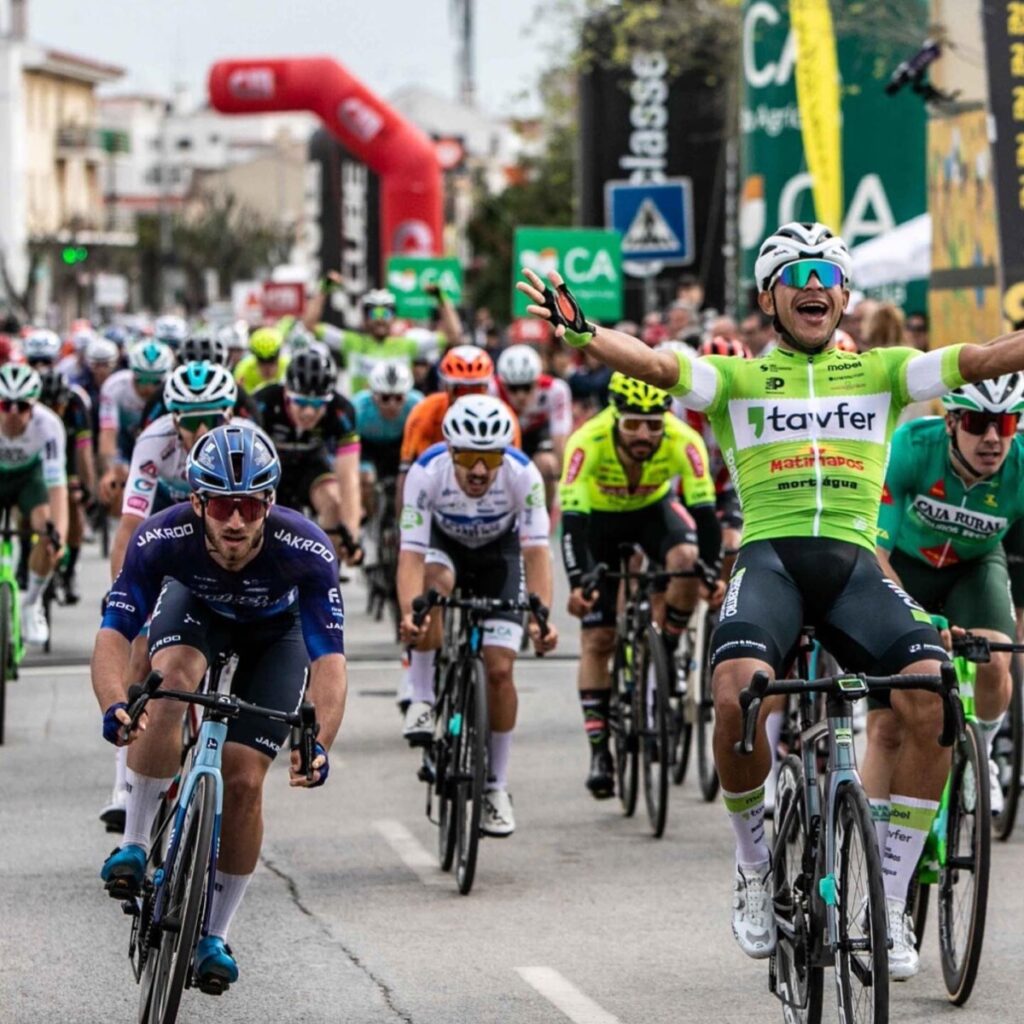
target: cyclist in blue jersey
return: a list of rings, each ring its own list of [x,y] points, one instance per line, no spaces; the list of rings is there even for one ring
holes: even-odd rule
[[[231,685],[246,701],[290,711],[298,706],[307,684],[321,724],[311,784],[298,771],[298,752],[292,754],[290,785],[321,785],[329,775],[328,751],[341,724],[347,689],[343,610],[335,551],[325,533],[298,513],[272,504],[281,466],[270,439],[255,426],[230,424],[213,430],[195,442],[186,467],[192,497],[147,520],[132,539],[122,569],[110,592],[92,658],[92,684],[102,710],[104,738],[119,745],[126,724],[130,645],[150,615],[149,652],[153,668],[163,674],[165,688],[195,690],[211,662],[223,651],[234,651],[240,659]],[[225,938],[257,863],[262,839],[262,786],[268,769],[288,734],[288,727],[243,714],[231,722],[223,755],[225,794],[218,868],[210,896],[207,927],[196,951],[195,971],[200,982],[215,978],[224,986],[237,980],[238,968]],[[104,863],[101,874],[111,896],[121,899],[138,891],[143,876],[152,821],[179,764],[181,711],[171,702],[153,702],[129,738],[128,793],[124,842]]]
[[[364,510],[369,515],[373,515],[373,490],[376,481],[396,478],[399,470],[401,443],[406,420],[411,410],[424,397],[421,392],[413,388],[412,373],[405,363],[395,360],[387,360],[374,366],[369,376],[369,388],[359,392],[352,399],[356,420],[356,431],[360,438],[360,483]]]

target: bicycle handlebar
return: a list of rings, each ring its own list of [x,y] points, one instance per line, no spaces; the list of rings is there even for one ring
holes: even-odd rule
[[[986,637],[968,632],[962,636],[954,637],[952,642],[953,654],[975,663],[988,663],[991,659],[991,652],[1024,653],[1024,643],[1016,643],[1004,641],[993,641]]]
[[[965,736],[965,722],[955,669],[952,663],[946,662],[940,666],[940,675],[928,674],[899,674],[888,676],[868,676],[862,673],[837,675],[811,680],[792,679],[771,680],[767,672],[760,670],[754,673],[750,684],[740,692],[739,699],[742,715],[741,739],[734,744],[736,754],[747,755],[752,753],[760,708],[765,696],[811,692],[839,696],[852,700],[867,696],[871,690],[890,689],[922,689],[939,694],[943,701],[943,726],[938,741],[941,746],[948,747]]]
[[[674,578],[698,578],[710,589],[714,588],[719,578],[717,571],[698,560],[693,569],[675,570],[611,570],[605,562],[598,563],[588,572],[581,577],[579,585],[587,600],[592,600],[602,579],[614,581],[637,581],[650,583],[657,588]]]
[[[530,593],[526,601],[489,598],[445,596],[431,588],[421,595],[414,598],[412,603],[413,623],[417,628],[421,627],[433,607],[456,608],[481,613],[508,611],[530,612],[538,623],[542,639],[549,631],[549,623],[550,611],[542,602],[537,594]]]
[[[292,726],[292,748],[300,750],[300,771],[308,781],[312,781],[316,739],[319,730],[314,705],[304,700],[297,713],[259,706],[243,700],[232,694],[216,694],[160,689],[164,677],[160,672],[151,671],[142,684],[132,684],[128,691],[130,725],[122,726],[121,735],[125,743],[151,699],[169,699],[215,709],[220,717],[233,719],[243,712],[257,715]]]

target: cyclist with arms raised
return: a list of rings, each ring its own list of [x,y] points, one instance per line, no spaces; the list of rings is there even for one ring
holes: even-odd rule
[[[342,720],[347,686],[344,652],[344,617],[333,550],[327,536],[299,513],[272,505],[281,467],[269,439],[255,426],[228,425],[214,430],[196,442],[186,469],[192,498],[153,517],[134,537],[111,593],[95,644],[92,665],[93,687],[102,710],[104,738],[121,743],[121,726],[129,721],[126,709],[130,646],[150,614],[149,649],[154,669],[162,672],[166,689],[196,690],[207,668],[222,651],[234,651],[239,658],[232,689],[253,703],[290,711],[299,705],[306,684],[321,723],[312,786],[327,781],[328,752]],[[224,986],[237,980],[239,970],[225,938],[258,861],[262,838],[262,788],[266,773],[288,735],[288,726],[242,715],[231,722],[223,755],[225,793],[217,876],[211,887],[207,932],[197,947],[195,969],[199,987],[214,979]],[[106,860],[101,875],[111,896],[120,899],[137,891],[143,877],[152,822],[180,761],[181,706],[171,701],[153,701],[131,739],[128,770],[129,792],[123,845]],[[296,752],[292,754],[290,784],[305,787]]]
[[[651,560],[671,571],[698,568],[711,580],[717,573],[721,541],[706,448],[699,435],[668,411],[669,393],[616,372],[609,382],[610,405],[570,436],[560,490],[563,519],[563,557],[570,587],[568,611],[582,621],[581,652],[577,682],[592,759],[586,786],[597,800],[614,795],[614,768],[609,744],[610,661],[614,648],[619,582],[603,580],[595,594],[585,594],[581,579],[597,562],[618,569],[621,544],[639,544]],[[698,600],[698,578],[675,578],[668,583],[662,618],[666,646],[672,654]],[[671,493],[673,479],[680,478],[685,509]]]
[[[413,624],[412,601],[429,587],[449,595],[457,583],[466,595],[513,600],[522,599],[524,586],[549,606],[553,584],[548,546],[549,520],[543,498],[543,483],[535,466],[512,446],[513,420],[504,404],[491,396],[467,396],[454,403],[443,420],[445,442],[428,449],[410,469],[402,515],[398,578],[402,641],[419,647],[413,653],[409,680],[412,700],[406,712],[404,734],[411,745],[427,745],[433,733],[433,656],[441,641],[441,617],[438,609],[421,628]],[[511,799],[508,793],[508,765],[518,703],[512,671],[522,636],[522,613],[497,612],[484,622],[483,655],[488,684],[489,735],[488,740],[489,774],[480,831],[498,838],[511,835],[515,827]],[[558,638],[553,626],[542,639],[537,622],[531,621],[530,632],[536,651],[552,650]]]
[[[758,669],[775,676],[787,666],[804,622],[809,622],[842,665],[852,671],[936,673],[946,655],[926,613],[882,572],[875,556],[875,537],[888,443],[901,409],[910,402],[936,397],[965,383],[1024,369],[1024,332],[1010,334],[982,346],[953,346],[925,354],[906,348],[879,348],[860,355],[837,351],[831,340],[849,297],[851,259],[845,244],[823,225],[791,223],[781,227],[762,244],[755,267],[759,307],[773,319],[781,344],[761,359],[690,358],[652,350],[634,337],[590,324],[557,274],[548,275],[554,291],[529,270],[518,286],[532,301],[531,312],[553,321],[557,334],[573,346],[586,347],[606,364],[683,397],[687,406],[708,413],[742,502],[745,532],[712,645],[716,761],[737,843],[733,929],[741,948],[756,959],[771,955],[775,942],[768,844],[763,827],[764,785],[771,759],[762,729],[750,758],[735,754],[741,723],[738,695]],[[941,698],[931,693],[910,690],[891,693],[891,705],[904,727],[903,751],[892,789],[929,807],[936,807],[950,766],[949,752],[936,744],[942,725]],[[886,876],[892,965],[903,957],[903,915],[907,880]],[[926,829],[914,829],[905,847],[906,872],[910,872],[925,839]]]

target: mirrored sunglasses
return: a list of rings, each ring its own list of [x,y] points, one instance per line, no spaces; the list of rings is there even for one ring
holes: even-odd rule
[[[793,288],[802,289],[806,287],[812,275],[817,276],[818,280],[823,288],[829,288],[842,285],[846,282],[842,268],[837,264],[831,261],[818,259],[804,259],[785,265],[778,273],[776,281]]]
[[[262,498],[251,496],[235,496],[206,496],[203,503],[207,514],[214,520],[225,522],[231,519],[235,511],[238,511],[242,519],[246,522],[254,522],[265,516],[269,506],[269,502]]]
[[[1020,415],[1013,413],[1006,413],[996,414],[966,410],[959,412],[958,421],[960,426],[968,433],[975,436],[984,436],[991,424],[995,425],[998,436],[1003,438],[1012,437],[1016,433]]]
[[[471,469],[479,462],[483,462],[487,470],[495,470],[501,465],[504,457],[504,451],[451,450],[451,456],[454,464],[466,469]]]

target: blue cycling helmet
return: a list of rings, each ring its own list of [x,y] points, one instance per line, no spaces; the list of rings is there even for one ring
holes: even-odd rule
[[[189,455],[186,466],[186,476],[192,491],[200,495],[249,495],[277,489],[281,474],[280,460],[271,440],[263,431],[254,425],[235,423],[215,428],[196,442]]]

